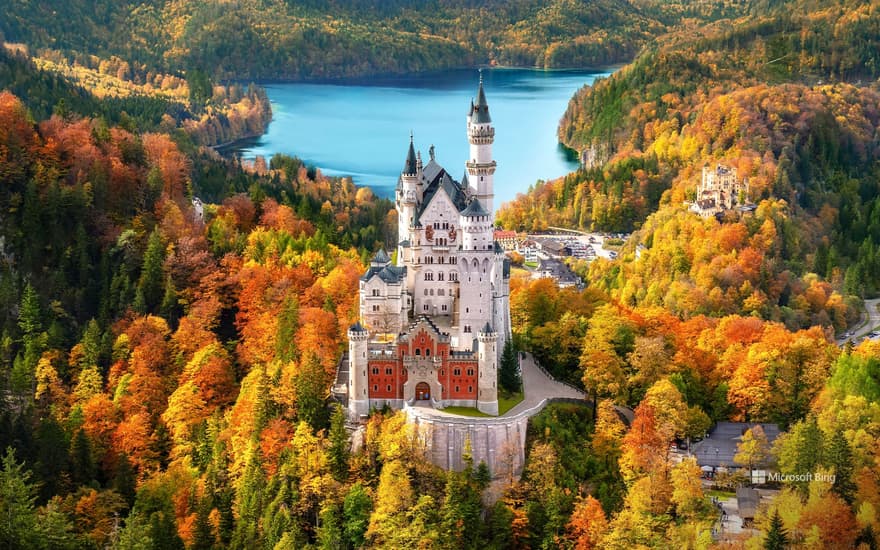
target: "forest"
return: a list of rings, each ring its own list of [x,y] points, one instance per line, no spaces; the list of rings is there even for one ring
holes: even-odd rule
[[[688,1],[662,2],[644,0],[577,2],[562,0],[543,2],[532,0],[474,2],[469,0],[395,1],[356,0],[288,2],[247,0],[198,2],[187,0],[96,2],[73,0],[50,8],[23,0],[10,0],[1,11],[0,30],[8,42],[23,42],[35,48],[61,51],[68,55],[97,55],[105,59],[116,56],[160,72],[201,69],[218,79],[320,79],[420,72],[487,64],[553,68],[602,66],[632,60],[640,48],[678,24],[691,24],[743,13],[747,5],[731,1],[706,3]]]
[[[215,146],[264,133],[272,115],[268,97],[263,89],[254,85],[243,86],[239,83],[216,85],[205,71],[193,70],[182,76],[152,72],[117,57],[105,59],[94,56],[68,58],[57,52],[45,52],[45,57],[30,57],[25,47],[0,43],[0,89],[9,90],[23,99],[34,116],[41,119],[57,114],[64,116],[72,114],[103,119],[107,124],[118,125],[132,131],[157,131],[172,133],[179,130],[195,145]]]
[[[880,205],[877,196],[880,115],[875,42],[878,3],[842,1],[737,2],[505,3],[338,0],[327,18],[320,2],[75,2],[57,6],[14,1],[0,23],[5,39],[27,43],[0,52],[0,326],[0,547],[49,549],[552,548],[747,548],[876,548],[880,541],[880,344],[870,340],[838,346],[834,336],[859,322],[863,299],[879,292]],[[561,66],[620,61],[638,55],[632,64],[575,95],[559,129],[564,143],[590,153],[591,165],[556,181],[543,182],[499,211],[498,223],[521,230],[557,225],[632,233],[617,259],[571,264],[589,282],[585,289],[562,288],[514,269],[510,298],[515,349],[530,352],[557,378],[584,388],[589,400],[549,406],[529,421],[523,475],[491,471],[466,456],[463,472],[443,471],[427,461],[424,442],[399,412],[374,411],[353,446],[349,426],[328,391],[358,312],[357,288],[368,259],[379,247],[395,248],[397,220],[392,202],[284,154],[251,164],[221,157],[207,146],[260,130],[270,113],[261,89],[218,81],[231,75],[311,78],[432,69],[477,62]],[[695,460],[679,460],[670,446],[702,437],[715,421],[775,422],[785,431],[771,447],[760,430],[744,432],[734,461],[741,466],[759,463],[793,478],[755,517],[755,528],[722,543],[712,536],[719,516],[710,499],[747,481],[733,474],[705,488]],[[702,218],[687,210],[703,165],[730,165],[749,178],[749,214]],[[213,44],[217,32],[236,40]],[[638,50],[667,30],[659,44]]]

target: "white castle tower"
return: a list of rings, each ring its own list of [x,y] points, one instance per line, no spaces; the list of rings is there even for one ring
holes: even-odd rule
[[[476,197],[490,215],[494,213],[494,203],[493,181],[496,163],[492,158],[492,145],[494,141],[495,130],[491,123],[491,118],[483,86],[482,73],[481,71],[478,93],[476,101],[472,106],[467,118],[467,133],[470,146],[469,159],[466,163],[468,182],[473,188]]]
[[[369,332],[361,326],[359,322],[348,329],[349,347],[349,360],[348,403],[350,414],[354,419],[369,413],[368,378],[367,374],[368,364],[368,346]]]
[[[498,335],[487,322],[478,335],[478,354],[479,374],[477,408],[482,412],[492,415],[498,415],[497,381],[498,367],[498,352],[497,347]]]

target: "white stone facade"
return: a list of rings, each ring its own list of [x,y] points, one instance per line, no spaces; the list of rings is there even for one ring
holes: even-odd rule
[[[349,402],[354,414],[365,414],[371,406],[388,403],[392,406],[411,401],[422,394],[414,390],[413,375],[407,369],[409,338],[422,316],[430,320],[430,329],[420,328],[432,341],[441,342],[449,356],[441,360],[432,357],[431,401],[437,406],[463,403],[497,415],[497,364],[503,347],[510,337],[509,292],[509,264],[495,240],[493,223],[495,162],[492,158],[494,132],[481,79],[476,102],[472,103],[466,122],[469,152],[464,179],[458,183],[436,160],[432,145],[427,165],[415,150],[412,138],[396,192],[399,232],[396,263],[381,250],[360,282],[360,317],[365,326],[352,333],[359,338],[364,329],[372,343],[394,346],[389,354],[400,358],[400,372],[391,366],[383,366],[395,381],[380,387],[387,379],[371,384],[365,367],[361,363],[374,355],[353,347],[350,351]],[[441,379],[446,361],[457,364],[472,361],[479,372],[447,380]],[[364,387],[369,395],[369,403],[362,403]]]

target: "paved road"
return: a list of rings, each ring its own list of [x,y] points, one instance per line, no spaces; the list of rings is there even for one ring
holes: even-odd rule
[[[857,342],[878,326],[880,326],[880,311],[878,311],[878,305],[880,305],[880,299],[870,299],[864,301],[866,313],[862,315],[862,322],[851,332],[855,333],[849,338],[840,341],[845,343],[847,339]]]
[[[543,400],[549,398],[562,398],[585,399],[586,395],[584,392],[562,383],[550,377],[538,367],[532,355],[526,352],[525,359],[520,360],[525,395],[523,401],[509,410],[504,416],[512,416],[537,405]]]

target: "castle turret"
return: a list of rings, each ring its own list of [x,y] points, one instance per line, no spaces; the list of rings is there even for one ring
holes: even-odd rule
[[[496,164],[492,157],[492,148],[495,130],[491,123],[488,104],[483,87],[483,81],[481,72],[477,98],[470,110],[467,120],[467,131],[470,148],[469,159],[466,163],[472,193],[478,198],[485,209],[492,215],[494,214],[494,199],[493,180]]]
[[[479,374],[477,404],[478,410],[487,414],[498,415],[497,380],[498,351],[497,347],[498,335],[487,322],[478,335],[478,364]]]
[[[418,175],[420,171],[420,162],[414,148],[412,133],[404,168],[399,179],[396,195],[396,199],[398,214],[398,242],[403,242],[410,238],[410,228],[413,223],[417,205],[417,199]],[[398,256],[402,257],[402,250]]]
[[[368,343],[369,333],[358,321],[348,329],[349,348],[349,362],[348,403],[350,415],[354,418],[369,414],[368,375]]]

